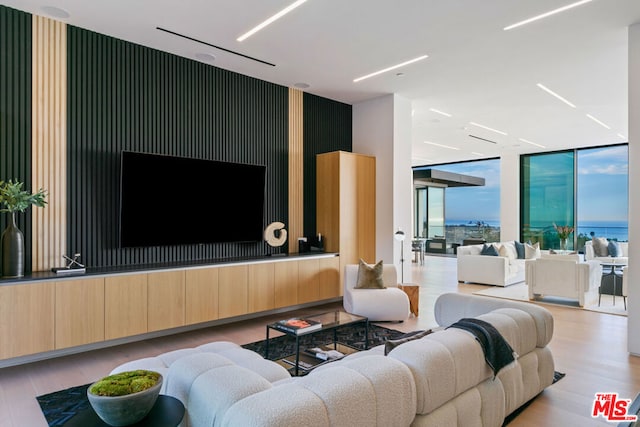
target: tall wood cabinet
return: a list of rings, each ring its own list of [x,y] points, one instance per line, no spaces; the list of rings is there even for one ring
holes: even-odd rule
[[[348,264],[357,264],[360,258],[370,263],[375,263],[376,231],[376,157],[341,151],[318,154],[316,159],[317,173],[317,192],[316,197],[317,207],[317,232],[325,236],[325,250],[340,253],[340,265],[339,270],[341,293],[345,267]]]

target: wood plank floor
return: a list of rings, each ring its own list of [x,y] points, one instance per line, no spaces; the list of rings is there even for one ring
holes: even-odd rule
[[[634,398],[640,391],[640,358],[627,354],[627,318],[577,309],[545,305],[555,316],[555,332],[550,347],[553,353],[557,370],[568,374],[561,381],[545,390],[526,410],[511,423],[511,427],[536,426],[593,426],[612,425],[601,418],[593,419],[590,415],[595,392],[618,392],[622,398]],[[113,367],[130,360],[150,356],[180,348],[191,347],[216,340],[227,340],[242,344],[264,339],[264,324],[284,316],[280,314],[185,333],[17,366],[0,369],[0,427],[47,427],[35,398],[39,395],[74,386],[91,382],[107,374]],[[382,324],[388,327],[407,331],[436,327],[432,312],[435,299],[441,294],[447,292],[471,293],[487,286],[456,283],[456,258],[427,256],[423,267],[413,264],[413,282],[420,284],[420,316],[401,323]],[[305,314],[325,311],[341,304],[332,304],[300,311]]]

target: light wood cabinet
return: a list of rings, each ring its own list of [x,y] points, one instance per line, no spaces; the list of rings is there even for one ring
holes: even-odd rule
[[[187,325],[205,322],[218,319],[219,318],[218,275],[219,268],[199,268],[185,271],[186,290],[185,293],[185,317]]]
[[[298,261],[292,261],[290,262],[279,262],[274,264],[274,273],[275,281],[274,292],[275,308],[280,308],[295,305],[298,301]]]
[[[319,259],[310,259],[308,260],[300,260],[298,263],[299,272],[298,273],[298,304],[306,303],[319,300],[319,287],[320,283],[319,264]]]
[[[105,340],[131,336],[148,332],[147,323],[148,319],[147,274],[135,274],[133,275],[124,275],[105,277]]]
[[[147,299],[148,315],[147,332],[155,331],[177,327],[185,325],[185,274],[184,270],[164,272],[149,273],[147,277]]]
[[[319,299],[321,300],[338,297],[343,294],[340,284],[340,261],[339,257],[333,257],[331,258],[322,258],[318,260],[319,264]]]
[[[53,282],[40,283],[0,286],[0,357],[4,359],[53,350],[54,346],[54,296],[55,288]]]
[[[104,278],[95,278],[93,279],[83,279],[55,282],[55,348],[59,349],[103,341],[105,337],[105,310]]]
[[[258,312],[275,309],[275,286],[274,263],[261,263],[248,265],[248,312]]]
[[[325,236],[325,250],[340,253],[339,279],[341,293],[345,266],[349,264],[357,264],[360,258],[370,263],[376,263],[376,215],[376,166],[375,157],[341,151],[318,154],[317,159],[317,232]]]
[[[219,267],[219,304],[218,309],[220,318],[226,318],[246,314],[248,311],[248,265],[241,265],[242,266]]]

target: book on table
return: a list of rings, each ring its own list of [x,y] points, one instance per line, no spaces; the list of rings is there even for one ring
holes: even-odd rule
[[[281,330],[298,334],[304,333],[322,328],[322,323],[311,319],[301,318],[289,318],[291,319],[286,319],[276,322],[276,327]]]
[[[323,347],[315,347],[313,348],[309,348],[305,350],[305,354],[306,353],[318,359],[326,361],[330,361],[337,360],[342,358],[346,355],[339,351],[334,349],[330,349]]]

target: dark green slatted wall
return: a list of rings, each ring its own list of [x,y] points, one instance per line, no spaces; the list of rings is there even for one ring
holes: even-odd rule
[[[352,106],[317,96],[305,93],[303,101],[304,131],[304,230],[305,236],[314,236],[316,232],[316,154],[334,151],[352,151]]]
[[[32,19],[30,14],[0,6],[0,180],[16,179],[25,182],[25,188],[31,190],[31,102],[32,93],[31,89],[32,63],[31,53],[32,39]],[[26,272],[31,270],[31,208],[23,213],[17,213],[18,226],[24,234],[26,259],[25,264]],[[6,226],[6,214],[0,214],[0,234]]]
[[[81,29],[68,26],[68,57],[69,201],[69,251],[82,253],[84,261],[91,266],[113,266],[263,255],[267,249],[264,243],[190,245],[152,248],[120,249],[118,245],[119,189],[119,154],[122,149],[226,161],[268,165],[264,224],[277,220],[287,221],[288,192],[287,185],[288,89],[283,87],[186,59]],[[174,221],[166,227],[189,227],[189,209],[208,209],[200,204],[187,204],[169,195],[165,201],[154,201],[160,209],[175,211]],[[224,209],[224,202],[218,202],[214,208]],[[168,174],[167,179],[179,179]]]

